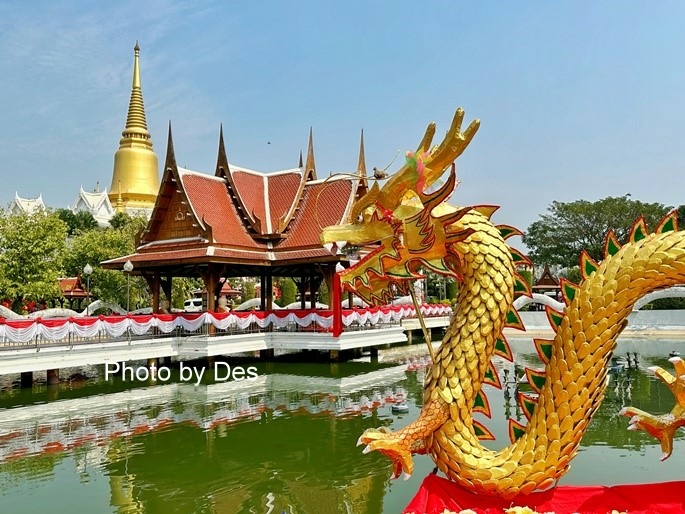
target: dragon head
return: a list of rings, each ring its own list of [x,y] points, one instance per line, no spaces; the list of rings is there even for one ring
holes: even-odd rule
[[[459,220],[469,209],[457,209],[444,203],[457,185],[454,161],[467,147],[479,127],[479,120],[473,121],[465,131],[461,132],[464,111],[460,108],[456,112],[451,126],[441,144],[429,149],[435,132],[435,124],[431,123],[416,151],[407,153],[405,165],[390,177],[381,189],[377,183],[353,205],[346,223],[325,228],[320,238],[325,246],[336,245],[339,249],[348,244],[361,247],[363,256],[358,262],[350,261],[352,265],[339,273],[342,290],[352,292],[368,303],[374,305],[387,303],[396,291],[406,293],[412,280],[420,278],[419,269],[424,268],[446,275],[457,276],[451,257],[458,259],[453,244],[468,237],[471,231],[460,226]],[[448,179],[437,191],[428,194],[428,190],[441,176],[450,167]]]

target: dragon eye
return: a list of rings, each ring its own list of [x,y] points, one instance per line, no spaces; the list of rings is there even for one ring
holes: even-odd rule
[[[364,221],[364,219],[363,214],[360,213],[357,218],[357,222],[360,223]]]

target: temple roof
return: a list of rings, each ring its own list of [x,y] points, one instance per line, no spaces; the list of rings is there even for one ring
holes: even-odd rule
[[[559,281],[551,272],[548,265],[546,263],[544,266],[543,272],[533,286],[532,285],[533,289],[556,289],[560,288]]]
[[[127,260],[131,260],[136,270],[204,263],[221,263],[241,266],[275,267],[302,264],[311,266],[313,262],[336,262],[345,257],[331,254],[321,246],[320,233],[325,226],[340,223],[348,216],[360,182],[349,174],[316,181],[311,169],[304,167],[264,173],[228,163],[221,133],[217,168],[213,176],[177,166],[170,129],[164,176],[150,222],[140,237],[136,253],[102,263],[108,268],[118,268]]]
[[[28,214],[32,214],[39,210],[43,210],[46,208],[42,198],[42,193],[37,198],[29,199],[20,197],[16,191],[15,193],[15,197],[10,204],[8,208],[9,212],[22,212]]]
[[[77,196],[70,208],[73,213],[81,211],[89,212],[97,222],[100,227],[105,227],[109,226],[109,221],[114,214],[114,210],[109,198],[106,190],[102,191],[85,191],[81,185]]]
[[[75,277],[66,277],[58,278],[58,283],[64,297],[68,299],[73,298],[86,298],[88,294],[86,290],[83,285],[79,276]]]
[[[73,208],[76,208],[81,201],[83,206],[89,209],[96,210],[100,209],[104,205],[110,204],[108,196],[107,190],[101,191],[94,191],[92,192],[84,190],[81,185],[78,194],[74,203]]]

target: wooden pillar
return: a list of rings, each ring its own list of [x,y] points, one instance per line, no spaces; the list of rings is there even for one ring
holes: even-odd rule
[[[273,309],[273,282],[272,269],[267,269],[265,276],[265,310],[269,310],[269,311]]]
[[[306,309],[306,300],[307,282],[307,278],[303,275],[300,282],[298,284],[297,283],[300,294],[300,308],[302,309]]]
[[[370,350],[371,363],[378,363],[379,352],[377,347],[373,347]]]
[[[326,283],[329,294],[329,300],[333,299],[334,284],[333,280],[335,275],[335,266],[328,264],[324,269],[324,279]]]
[[[339,352],[338,350],[329,350],[329,360],[334,363],[340,362],[339,361],[340,357]]]
[[[311,274],[309,278],[310,280],[309,284],[310,294],[310,308],[315,310],[316,306],[316,294],[318,289],[326,275],[326,271],[321,271],[323,272]]]
[[[160,313],[160,275],[159,271],[154,271],[152,278],[150,282],[150,286],[152,291],[152,303],[153,313]],[[170,307],[169,310],[170,313]]]
[[[350,308],[350,309],[354,307],[354,296],[352,292],[348,292],[347,296],[348,302],[348,308]]]
[[[50,369],[48,370],[47,371],[47,384],[50,385],[57,385],[59,382],[59,369]]]
[[[313,276],[310,279],[309,285],[310,293],[310,309],[315,309],[316,307],[316,298],[315,283],[317,282]]]
[[[172,282],[173,278],[171,275],[167,275],[164,280],[160,279],[161,283],[161,287],[165,297],[168,302],[170,310],[173,304],[172,301]]]
[[[216,290],[218,281],[216,276],[217,272],[216,268],[210,264],[206,275],[204,279],[204,285],[207,292],[207,310],[210,312],[214,312],[216,308]]]
[[[267,349],[263,350],[260,350],[260,359],[270,359],[274,358],[275,352],[274,354],[274,349]]]
[[[27,372],[22,372],[20,381],[21,383],[21,388],[28,388],[32,387],[33,383],[33,372],[29,371]]]

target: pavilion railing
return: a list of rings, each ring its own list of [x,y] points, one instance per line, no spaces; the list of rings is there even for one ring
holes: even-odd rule
[[[233,311],[222,313],[205,312],[195,313],[81,317],[20,320],[7,320],[0,317],[0,349],[11,347],[54,345],[78,345],[96,342],[173,337],[206,337],[269,331],[310,332],[331,332],[334,314],[332,310],[309,310]],[[402,319],[417,317],[413,306],[386,306],[373,308],[342,309],[342,323],[344,331],[376,329],[399,324]],[[451,315],[451,308],[441,305],[422,305],[421,312],[424,317]]]

